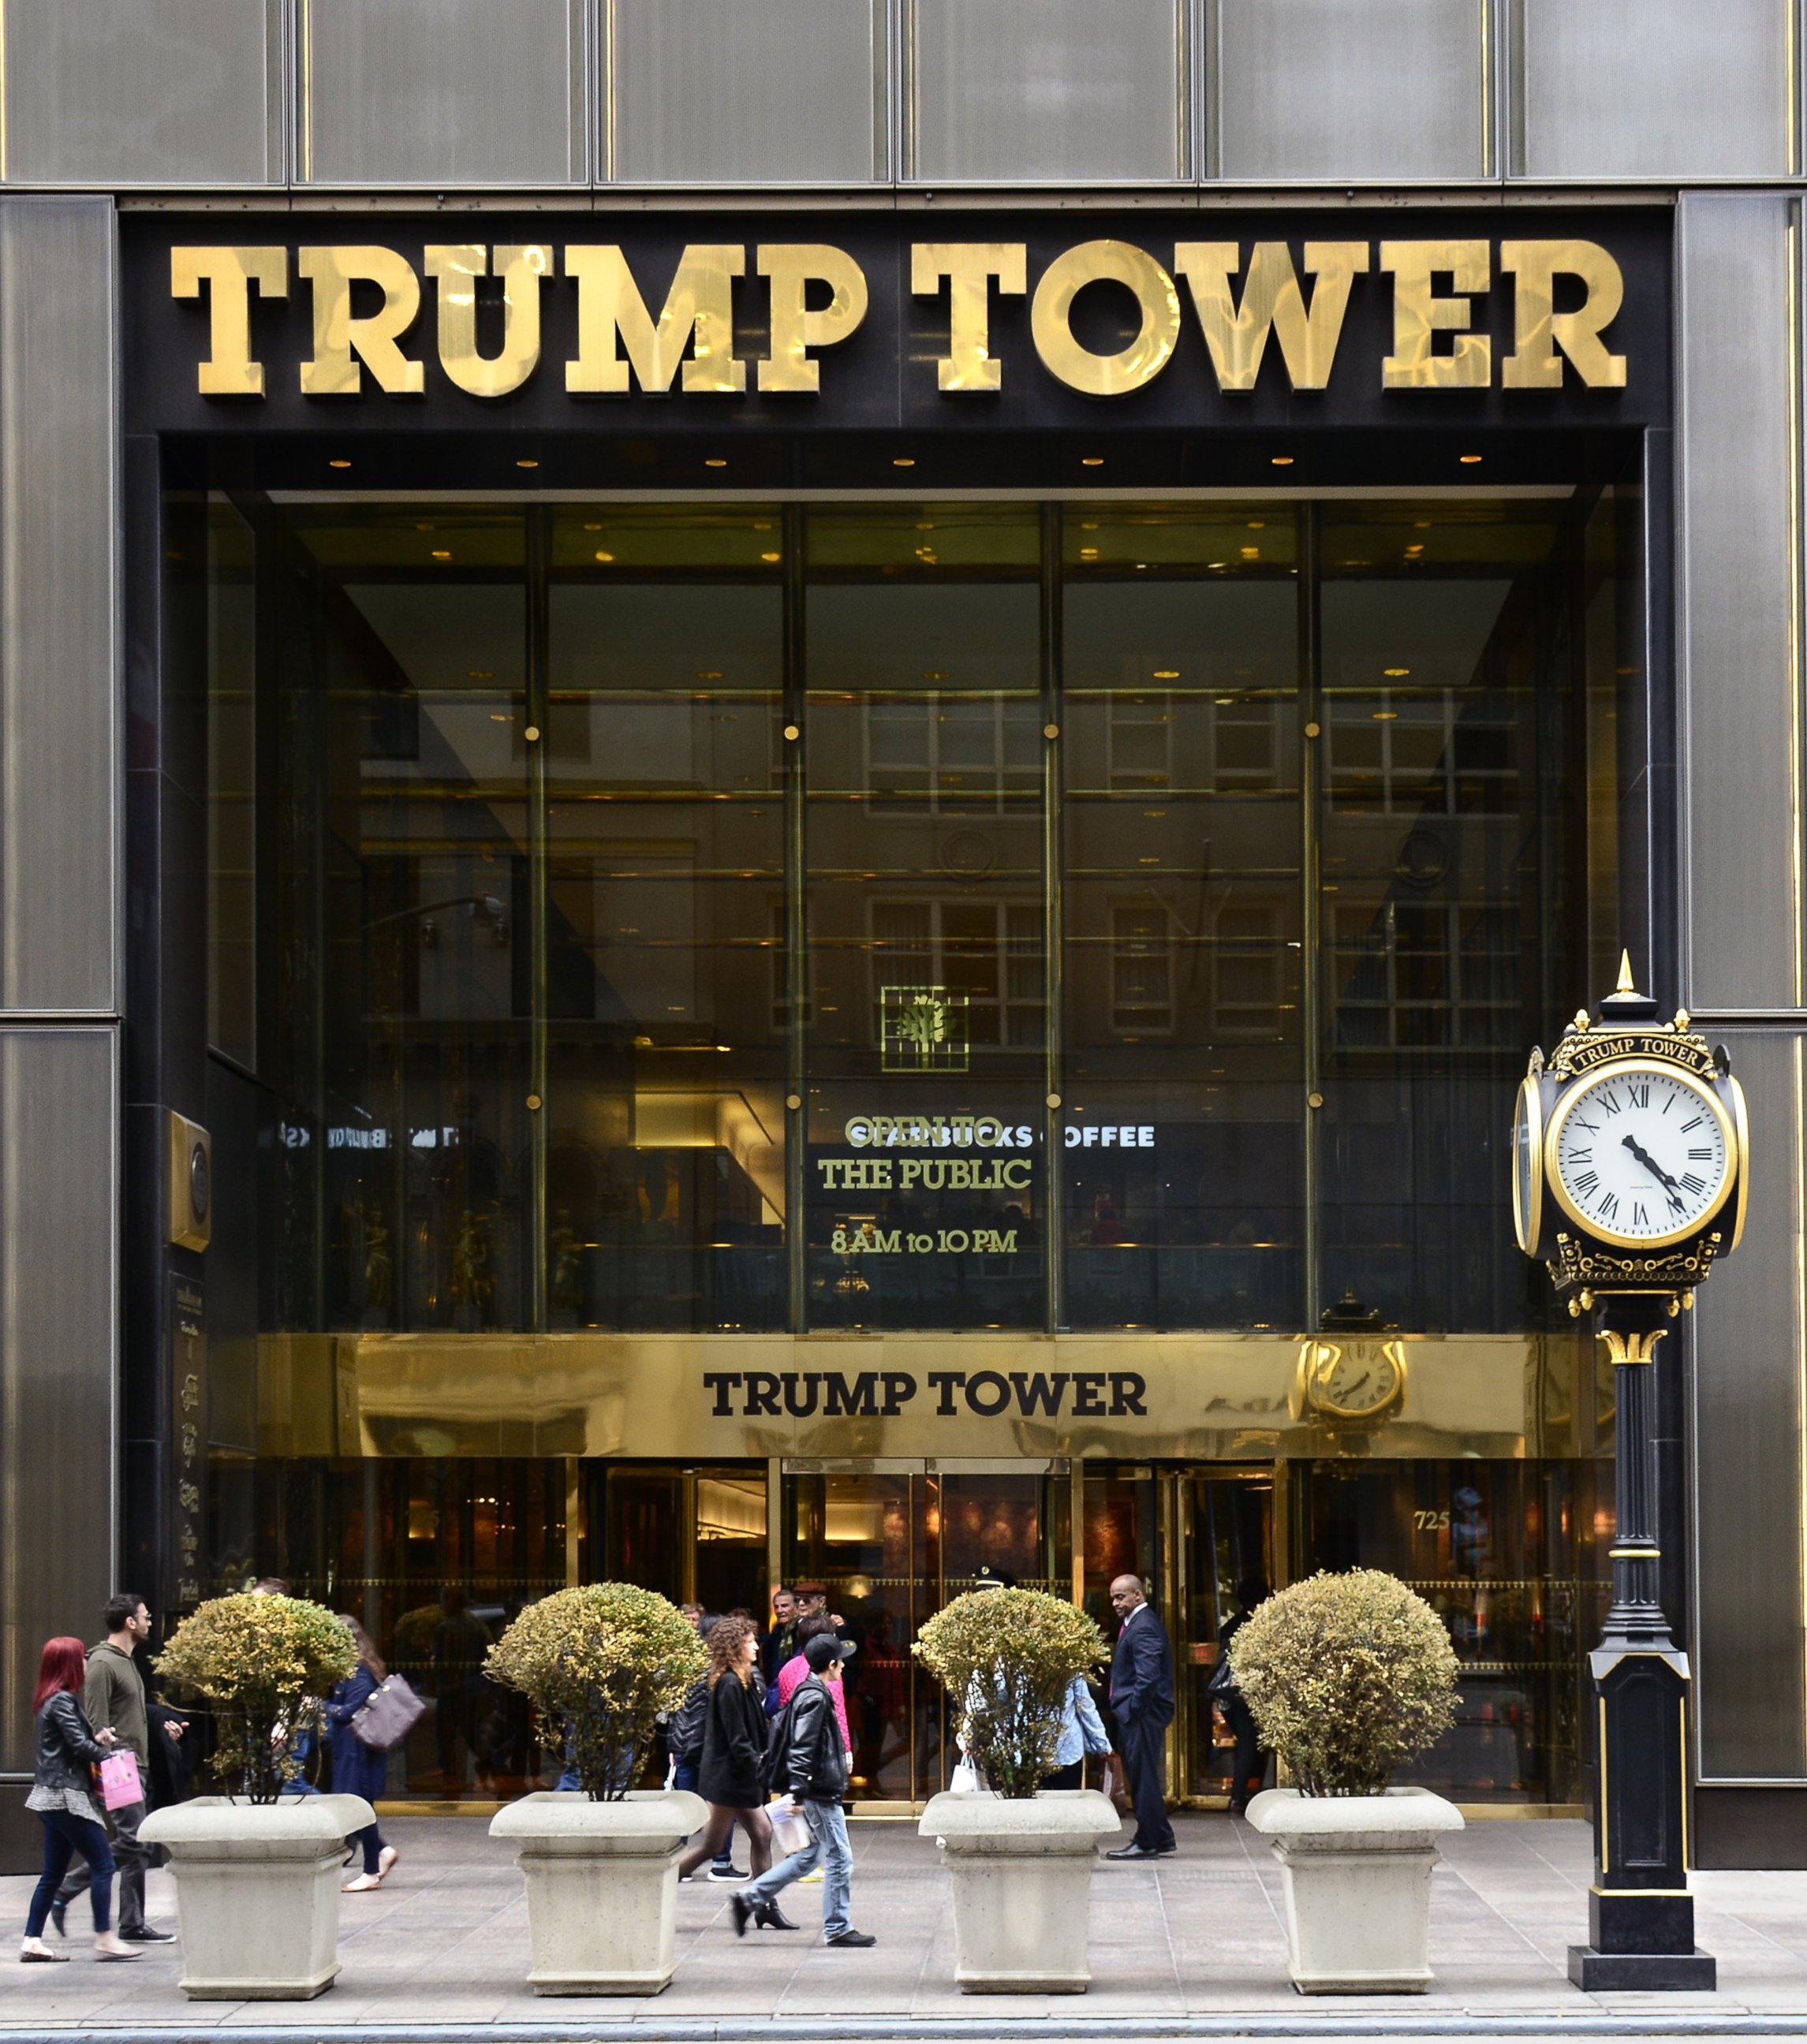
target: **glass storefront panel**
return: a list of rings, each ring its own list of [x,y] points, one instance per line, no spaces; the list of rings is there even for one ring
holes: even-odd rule
[[[783,884],[782,534],[774,512],[561,517],[554,534],[548,606],[549,685],[540,758],[545,796],[546,1324],[553,1328],[763,1329],[783,1324],[784,1016],[772,988],[781,982]]]
[[[521,728],[528,651],[521,519],[509,513],[297,511],[275,536],[263,588],[279,605],[276,760],[277,1048],[283,1217],[276,1324],[284,1327],[476,1331],[521,1325],[531,1307],[530,1217],[536,1195],[532,1136],[528,786]]]
[[[1148,1325],[1264,1328],[1302,1324],[1303,1068],[1298,590],[1293,513],[1282,509],[1070,511],[1064,523],[1065,1028],[1062,1170],[1067,1322],[1076,1327]]]
[[[1580,532],[1565,506],[1538,502],[1466,509],[1389,504],[1324,511],[1321,601],[1323,766],[1322,874],[1321,1298],[1356,1297],[1396,1326],[1475,1331],[1524,1326],[1544,1293],[1501,1221],[1506,1182],[1498,1101],[1584,972],[1582,753],[1574,740],[1585,676],[1574,651]]]
[[[1044,1316],[1046,1024],[1040,535],[1035,512],[967,506],[876,513],[817,513],[809,518],[806,620],[807,925],[809,948],[806,1320],[810,1327],[1039,1327]]]

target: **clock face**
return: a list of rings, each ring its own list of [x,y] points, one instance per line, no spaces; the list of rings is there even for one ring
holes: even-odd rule
[[[1513,1128],[1513,1189],[1515,1228],[1519,1247],[1528,1255],[1535,1254],[1541,1228],[1543,1120],[1540,1087],[1534,1075],[1521,1082]]]
[[[1701,1230],[1717,1211],[1729,1189],[1736,1143],[1728,1115],[1706,1087],[1656,1060],[1628,1060],[1606,1070],[1572,1093],[1556,1111],[1547,1141],[1547,1162],[1556,1197],[1571,1217],[1594,1235],[1628,1247],[1661,1247]]]
[[[1394,1401],[1403,1383],[1403,1370],[1394,1343],[1363,1340],[1344,1347],[1328,1343],[1312,1386],[1313,1402],[1321,1409],[1342,1417],[1363,1417],[1380,1411]]]

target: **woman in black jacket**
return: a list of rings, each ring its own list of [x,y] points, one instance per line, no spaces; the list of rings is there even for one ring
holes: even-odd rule
[[[33,1701],[36,1731],[34,1781],[25,1805],[37,1815],[44,1832],[43,1869],[30,1904],[20,1959],[25,1963],[59,1962],[67,1956],[48,1947],[42,1935],[54,1898],[74,1852],[79,1851],[91,1872],[90,1887],[97,1958],[111,1961],[135,1961],[140,1954],[121,1942],[110,1927],[114,1860],[94,1797],[91,1769],[106,1759],[116,1742],[113,1728],[92,1729],[79,1700],[86,1676],[86,1650],[79,1639],[54,1637],[44,1644]]]
[[[737,1617],[720,1619],[708,1635],[710,1693],[704,1731],[698,1788],[710,1807],[709,1820],[679,1860],[680,1878],[686,1878],[727,1846],[737,1822],[749,1836],[752,1877],[764,1873],[771,1863],[771,1827],[764,1811],[763,1762],[769,1727],[756,1672],[758,1638],[752,1620]]]

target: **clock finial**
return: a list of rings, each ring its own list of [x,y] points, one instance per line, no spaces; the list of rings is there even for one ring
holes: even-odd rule
[[[1636,989],[1628,947],[1623,950],[1616,992],[1601,1004],[1601,1024],[1623,1025],[1651,1020],[1657,1012],[1657,1004],[1652,997],[1640,993]]]
[[[1620,995],[1635,994],[1636,990],[1628,949],[1622,950],[1621,961],[1616,993]]]

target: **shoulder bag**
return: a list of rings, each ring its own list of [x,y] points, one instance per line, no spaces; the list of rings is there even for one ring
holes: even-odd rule
[[[375,1752],[386,1753],[400,1744],[425,1712],[426,1706],[402,1676],[390,1675],[352,1719],[352,1730],[360,1742]]]

